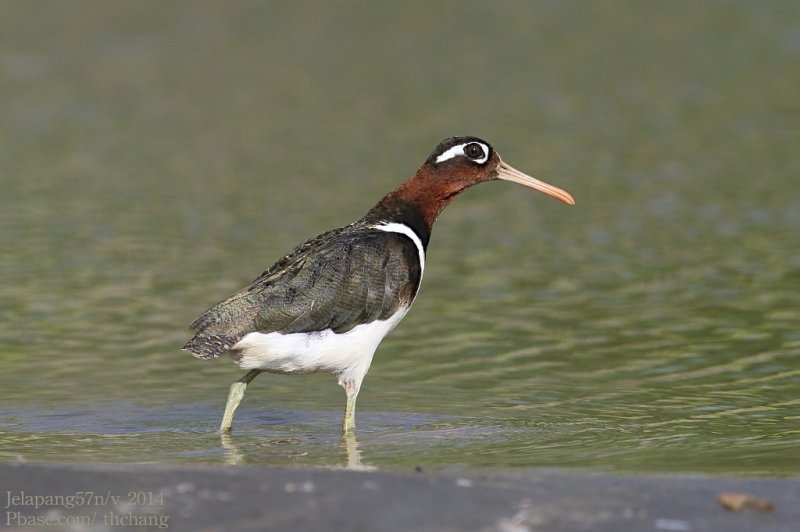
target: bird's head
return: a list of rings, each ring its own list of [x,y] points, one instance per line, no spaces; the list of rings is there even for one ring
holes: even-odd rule
[[[420,169],[428,179],[434,180],[446,197],[451,197],[468,187],[485,181],[496,180],[511,181],[544,193],[572,206],[576,203],[570,194],[559,188],[539,180],[516,169],[504,162],[488,142],[479,138],[466,136],[467,137],[450,137],[439,143]]]

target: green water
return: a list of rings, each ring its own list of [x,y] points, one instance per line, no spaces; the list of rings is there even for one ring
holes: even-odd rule
[[[510,183],[490,183],[469,190],[444,212],[433,232],[422,290],[410,314],[379,348],[359,398],[357,446],[362,464],[381,468],[554,467],[612,471],[794,476],[800,474],[800,8],[797,2],[445,2],[436,4],[140,2],[4,2],[0,14],[0,460],[346,465],[348,455],[338,433],[345,395],[330,376],[260,376],[249,388],[229,442],[215,435],[228,386],[243,373],[228,360],[201,362],[178,349],[189,336],[186,326],[200,311],[249,281],[298,242],[329,228],[351,222],[416,169],[442,137],[457,134],[479,135],[493,143],[506,162],[573,193],[578,204],[572,208]]]

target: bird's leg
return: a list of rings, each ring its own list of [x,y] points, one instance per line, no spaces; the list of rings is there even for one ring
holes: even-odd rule
[[[343,421],[342,430],[344,436],[350,436],[354,435],[355,425],[355,413],[356,395],[349,395],[348,393],[345,412]]]
[[[222,434],[227,434],[231,432],[234,414],[242,399],[247,386],[261,371],[256,369],[251,370],[240,379],[232,384],[230,388],[224,413],[221,425],[219,431]]]
[[[356,399],[359,391],[359,387],[355,385],[352,381],[348,381],[342,384],[347,395],[347,399],[342,428],[342,432],[344,436],[351,436],[354,434],[355,426],[355,411]]]

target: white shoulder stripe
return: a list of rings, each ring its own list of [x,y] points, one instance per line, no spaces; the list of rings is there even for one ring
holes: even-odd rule
[[[391,222],[373,225],[372,228],[387,232],[391,232],[405,235],[412,240],[416,247],[419,255],[420,269],[420,281],[424,272],[425,260],[425,254],[421,239],[419,237],[410,227],[401,223]]]

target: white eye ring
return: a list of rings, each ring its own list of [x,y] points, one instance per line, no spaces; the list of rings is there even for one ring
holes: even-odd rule
[[[438,164],[458,156],[463,156],[467,157],[464,150],[467,145],[473,144],[477,144],[482,147],[484,155],[481,159],[469,159],[479,164],[483,164],[488,160],[489,154],[489,149],[487,145],[479,142],[471,141],[451,147],[436,158],[435,162]]]

